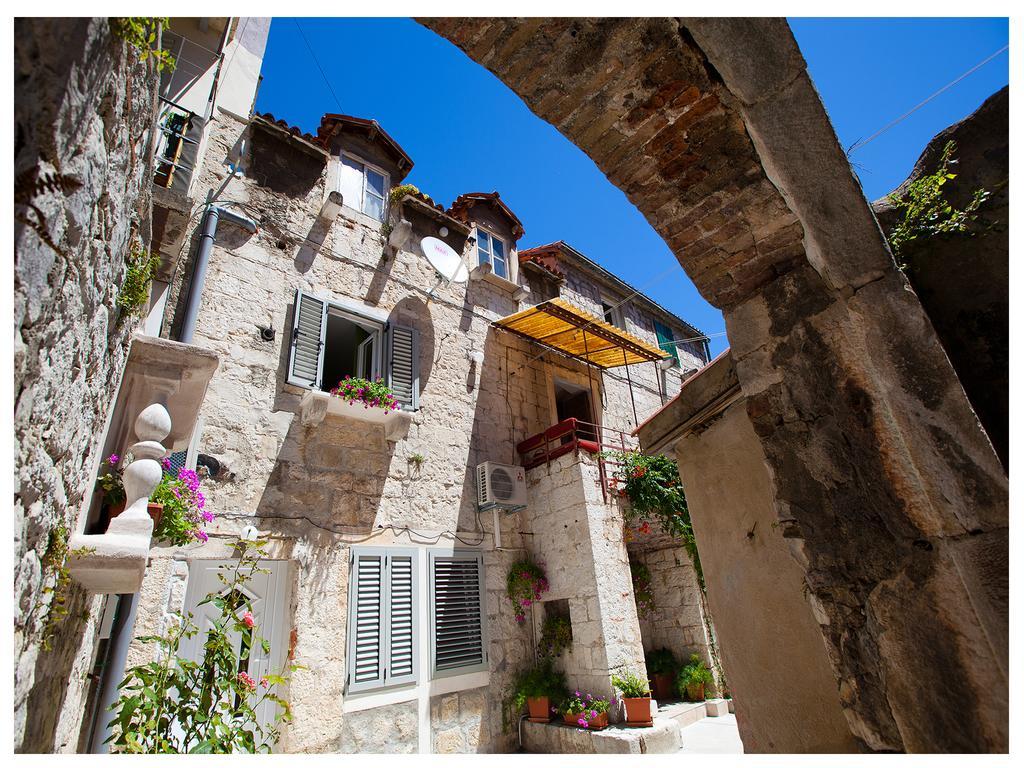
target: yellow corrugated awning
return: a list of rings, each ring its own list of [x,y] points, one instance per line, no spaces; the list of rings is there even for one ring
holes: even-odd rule
[[[496,321],[494,325],[601,368],[610,368],[664,359],[668,353],[574,306],[562,299],[556,298]]]

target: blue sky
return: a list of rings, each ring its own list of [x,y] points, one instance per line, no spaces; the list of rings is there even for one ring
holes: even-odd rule
[[[619,190],[611,185],[591,160],[549,125],[534,116],[511,90],[447,42],[408,19],[303,19],[297,20],[331,87],[325,82],[293,18],[273,19],[256,107],[313,133],[325,111],[376,118],[412,157],[416,165],[407,180],[447,206],[461,192],[498,190],[527,229],[520,249],[562,239],[708,334],[713,355],[727,347],[721,313],[701,298],[663,241]],[[844,148],[888,123],[1007,43],[1009,26],[1005,19],[790,20],[795,35]],[[852,155],[868,199],[880,197],[905,179],[924,146],[935,133],[967,115],[1009,80],[1006,52],[901,123]]]

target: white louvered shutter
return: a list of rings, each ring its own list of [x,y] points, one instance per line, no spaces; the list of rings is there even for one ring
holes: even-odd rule
[[[312,295],[297,289],[296,293],[289,365],[288,383],[305,387],[319,387],[322,368],[327,312],[327,302]]]
[[[432,605],[431,611],[432,629],[432,666],[435,677],[487,669],[487,662],[484,629],[483,557],[478,553],[455,554],[451,556],[431,555],[431,569]]]
[[[389,363],[388,384],[404,410],[416,410],[419,406],[419,354],[418,333],[415,329],[391,324],[388,331],[388,359]]]
[[[418,669],[417,585],[417,563],[415,550],[403,551],[390,550],[387,556],[388,592],[387,631],[386,645],[388,653],[384,684],[397,685],[416,681]]]
[[[384,620],[385,604],[385,551],[381,549],[363,549],[352,553],[349,599],[348,675],[348,691],[356,691],[380,687],[384,681],[384,644],[385,624]]]

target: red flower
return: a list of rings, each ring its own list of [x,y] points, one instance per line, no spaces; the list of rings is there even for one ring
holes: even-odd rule
[[[243,614],[241,621],[247,627],[252,629],[255,625],[255,621],[253,616],[251,612],[247,611]]]

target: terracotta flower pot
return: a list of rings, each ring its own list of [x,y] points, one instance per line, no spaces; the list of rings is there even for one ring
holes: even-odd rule
[[[527,698],[527,703],[529,714],[528,721],[533,722],[548,723],[551,719],[550,700],[546,697]]]
[[[608,712],[601,712],[596,717],[590,718],[587,730],[602,730],[608,726]],[[573,714],[565,713],[564,718],[565,724],[582,729],[578,722],[581,716],[580,713]]]
[[[693,702],[705,701],[705,687],[703,683],[699,684],[694,684],[686,686],[686,700]]]
[[[651,679],[653,691],[653,696],[660,701],[666,701],[675,698],[674,685],[674,676],[669,674],[660,673],[653,675]]]
[[[626,720],[625,725],[629,727],[648,727],[653,725],[651,713],[651,698],[649,696],[641,698],[623,698],[626,714]]]
[[[161,503],[149,502],[147,506],[148,513],[154,523],[154,528],[158,525],[161,519],[164,505]],[[112,519],[123,513],[126,507],[125,500],[115,505],[111,505],[108,509],[109,518]]]

